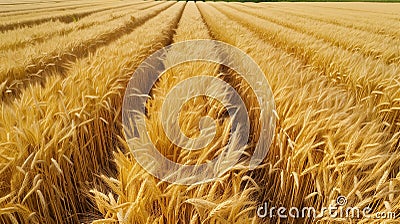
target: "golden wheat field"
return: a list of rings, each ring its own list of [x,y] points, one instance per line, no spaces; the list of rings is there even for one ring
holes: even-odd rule
[[[297,3],[293,2],[267,3],[146,1],[133,0],[0,0],[0,223],[317,223],[400,223],[400,5],[395,3]],[[160,66],[167,68],[151,87],[151,91],[144,97],[144,123],[130,123],[131,127],[138,132],[131,139],[122,118],[129,85],[148,57],[167,45],[192,42],[181,49],[174,45],[160,58]],[[144,156],[147,170],[134,154],[151,146],[144,139],[134,137],[146,134],[162,157],[179,164],[196,167],[214,160],[224,169],[216,178],[200,184],[180,184],[152,175],[151,168],[158,169],[157,160]],[[242,100],[249,123],[249,136],[240,147],[242,133],[230,113],[235,106],[221,101],[231,99],[227,89],[218,88],[218,80],[205,83],[183,81],[202,76],[227,82]],[[178,116],[178,130],[190,141],[185,146],[199,146],[199,150],[186,150],[179,145],[183,138],[174,142],[165,132],[172,124],[173,115]],[[238,67],[249,73],[263,72],[262,80],[246,80],[238,70],[211,60],[183,61],[188,58],[215,58],[231,64],[243,64]],[[242,57],[213,45],[196,45],[198,38],[205,43],[219,41],[239,49],[258,65],[252,68]],[[249,165],[260,144],[266,154],[254,168]],[[175,176],[187,183],[194,179],[192,172],[184,178],[185,170],[177,170]],[[270,91],[268,109],[258,97],[261,90]],[[200,90],[217,97],[200,95],[191,98],[185,97]],[[224,165],[237,155],[238,160],[231,168]],[[139,83],[144,86],[153,76],[144,76]],[[201,175],[213,174],[212,170],[202,170]],[[251,82],[258,84],[261,89],[252,89]],[[187,100],[181,107],[176,100]],[[137,131],[145,123],[146,131]],[[214,133],[208,142],[203,139]],[[269,126],[259,125],[264,120]],[[170,170],[164,167],[162,174]]]

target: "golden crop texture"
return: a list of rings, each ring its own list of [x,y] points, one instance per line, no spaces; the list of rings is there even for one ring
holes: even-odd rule
[[[0,0],[0,223],[317,223],[396,223],[400,217],[400,5],[391,3],[249,3],[112,0],[69,0],[65,1],[43,0]],[[195,39],[222,41],[240,49],[252,58],[265,74],[274,96],[276,124],[273,140],[267,155],[260,166],[252,170],[239,164],[214,181],[188,186],[161,181],[147,172],[137,162],[124,136],[122,117],[124,93],[130,78],[140,64],[153,53],[167,45]],[[164,73],[153,87],[146,104],[146,123],[151,140],[163,156],[180,163],[195,164],[206,162],[219,155],[230,137],[231,122],[226,109],[215,99],[204,97],[193,98],[182,106],[179,121],[183,133],[189,137],[200,136],[199,120],[206,115],[216,119],[216,137],[202,150],[188,152],[173,144],[164,133],[160,118],[161,108],[171,88],[187,78],[202,75],[216,77],[231,84],[245,102],[250,120],[251,137],[246,147],[246,153],[252,153],[257,139],[262,138],[257,122],[262,114],[254,93],[236,71],[212,62],[196,61],[176,65]],[[345,196],[352,207],[371,207],[373,215],[384,212],[395,212],[398,219],[350,218],[333,218],[329,216],[282,219],[278,217],[266,218],[257,217],[257,208],[265,202],[286,208],[312,206],[318,209],[331,205],[340,196]],[[181,54],[171,51],[165,56],[164,63],[167,67],[179,61],[183,55],[217,55],[211,46],[195,52],[183,49]],[[229,58],[239,64],[241,58]]]

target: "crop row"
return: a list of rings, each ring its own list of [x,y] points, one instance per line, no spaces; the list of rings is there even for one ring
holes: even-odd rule
[[[343,26],[318,21],[311,19],[288,14],[272,8],[267,11],[260,9],[256,10],[246,9],[239,7],[234,8],[254,15],[260,18],[262,18],[292,29],[301,33],[308,34],[317,38],[333,44],[334,45],[350,51],[358,52],[364,55],[364,56],[379,59],[388,64],[393,63],[400,64],[400,40],[387,37],[380,35],[351,28],[341,27]]]
[[[29,47],[19,49],[12,51],[6,51],[1,55],[3,62],[0,68],[0,81],[3,85],[2,92],[2,98],[8,95],[15,96],[14,91],[19,89],[16,85],[25,80],[32,81],[45,75],[41,74],[50,70],[54,70],[61,72],[69,62],[85,56],[100,46],[105,45],[125,34],[130,32],[144,21],[156,15],[170,5],[170,3],[162,3],[145,10],[143,14],[139,14],[135,17],[128,13],[123,16],[104,23],[97,24],[86,29],[80,30],[74,30],[66,35],[56,36],[42,43]]]
[[[21,27],[29,26],[42,23],[53,20],[58,20],[67,23],[73,22],[78,20],[82,18],[97,12],[105,11],[110,9],[114,9],[121,8],[134,4],[138,4],[138,1],[133,3],[124,3],[108,5],[106,6],[102,5],[94,7],[91,7],[87,9],[65,11],[61,11],[61,12],[43,16],[43,13],[38,13],[37,15],[27,14],[21,16],[9,17],[4,17],[0,23],[0,31],[3,31],[15,29]]]
[[[325,76],[321,76],[319,72],[310,66],[304,66],[303,61],[284,49],[276,47],[257,34],[249,25],[244,26],[224,15],[231,10],[223,7],[223,3],[198,3],[202,14],[212,33],[216,38],[243,49],[258,63],[265,73],[273,89],[278,114],[279,118],[274,142],[269,151],[269,156],[266,160],[264,168],[255,171],[251,176],[260,187],[257,200],[258,204],[268,201],[288,206],[324,206],[339,195],[345,195],[359,207],[373,202],[387,200],[392,207],[398,206],[400,202],[400,195],[392,191],[397,184],[396,180],[390,180],[387,175],[381,176],[375,173],[394,172],[398,175],[398,166],[394,167],[390,164],[398,163],[398,151],[392,156],[397,148],[396,143],[400,133],[391,133],[386,130],[382,132],[382,123],[380,119],[373,116],[374,112],[370,110],[375,105],[360,103],[351,92],[333,83]],[[240,16],[242,20],[247,20],[248,15],[233,11],[230,15],[234,14]],[[266,23],[261,20],[256,20],[251,17],[252,24],[259,26]],[[386,210],[386,206],[379,204],[373,212]],[[221,8],[222,14],[212,7]]]
[[[329,3],[325,4],[317,3],[311,3],[310,6],[313,6],[320,9],[322,8],[326,8],[330,9],[337,10],[342,13],[355,13],[360,14],[364,16],[376,16],[390,18],[396,20],[400,19],[400,12],[399,14],[400,7],[396,4],[390,4],[386,3],[380,4],[367,3],[365,4],[349,3],[335,4]]]
[[[159,182],[148,174],[132,158],[130,153],[124,155],[120,153],[116,156],[120,172],[117,180],[107,179],[107,181],[113,189],[114,195],[107,194],[107,192],[95,190],[96,200],[105,218],[94,222],[96,223],[124,221],[129,222],[156,222],[165,219],[171,222],[178,222],[183,223],[208,221],[212,223],[222,221],[234,222],[239,220],[248,221],[248,212],[239,212],[246,207],[250,191],[233,187],[244,183],[241,178],[245,172],[232,177],[230,173],[213,182],[191,187]],[[180,150],[170,142],[164,133],[160,120],[160,114],[163,101],[171,89],[182,80],[199,75],[208,75],[213,76],[218,75],[219,66],[212,63],[200,62],[191,62],[177,65],[165,72],[152,89],[151,97],[146,107],[148,119],[146,123],[150,136],[156,147],[165,157],[187,164],[192,162],[199,163],[210,155],[213,148],[220,148],[224,137],[218,136],[217,140],[200,152],[186,152],[189,150]],[[174,42],[196,39],[210,39],[207,29],[194,2],[188,2],[185,8],[173,38]],[[192,135],[198,124],[198,119],[205,114],[212,117],[216,116],[216,105],[200,97],[193,101],[187,102],[180,115],[182,132]],[[212,44],[200,47],[196,52],[183,48],[177,49],[172,47],[164,58],[164,62],[166,66],[178,63],[180,59],[193,56],[217,54]],[[184,86],[179,97],[185,97],[191,90],[190,86]],[[121,198],[116,203],[112,202],[112,198]],[[197,213],[199,208],[204,208],[204,212]],[[195,83],[197,87],[206,83]],[[169,105],[170,109],[179,105]],[[220,204],[224,204],[223,208],[219,207]],[[228,123],[219,121],[225,125]],[[135,149],[140,146],[134,145]]]
[[[123,90],[132,73],[142,60],[154,51],[171,41],[173,30],[178,22],[184,3],[178,3],[162,12],[156,17],[145,22],[131,33],[122,37],[108,46],[100,49],[90,57],[77,61],[72,67],[67,77],[56,76],[48,77],[48,84],[44,87],[36,85],[24,91],[19,100],[10,106],[2,105],[1,134],[2,143],[1,150],[1,180],[10,183],[6,195],[2,195],[0,212],[2,221],[19,220],[47,223],[60,222],[76,222],[93,218],[80,215],[94,213],[88,190],[95,187],[101,187],[99,177],[103,173],[111,176],[115,172],[111,154],[119,147],[116,143],[121,131],[120,126],[115,122],[119,119]],[[138,17],[145,16],[142,11],[133,15]],[[153,27],[158,27],[156,32]]]
[[[14,9],[6,9],[0,10],[0,14],[3,16],[7,16],[20,15],[28,13],[32,13],[43,12],[45,13],[51,11],[60,11],[64,9],[64,10],[77,9],[89,6],[90,5],[96,6],[99,5],[104,5],[108,2],[106,1],[100,2],[92,1],[94,2],[86,1],[82,1],[78,2],[73,2],[71,5],[71,2],[66,2],[51,4],[53,3],[45,3],[44,5],[40,5],[40,3],[23,7],[19,6]]]
[[[400,25],[392,20],[388,20],[379,16],[360,16],[357,14],[349,12],[347,13],[341,12],[336,9],[317,8],[318,10],[308,5],[294,5],[296,6],[288,5],[278,5],[274,8],[292,15],[300,16],[304,18],[308,18],[330,23],[340,26],[357,29],[370,32],[379,34],[397,39],[400,37]],[[266,5],[259,7],[266,9]]]
[[[347,85],[347,89],[353,93],[358,101],[366,101],[377,106],[376,110],[389,127],[399,131],[399,99],[400,93],[398,87],[399,72],[400,68],[394,64],[388,65],[380,61],[370,57],[366,57],[356,52],[353,52],[340,48],[320,39],[314,37],[257,17],[247,13],[241,12],[221,4],[216,7],[230,18],[250,28],[255,33],[262,38],[275,46],[295,55],[303,62],[304,66],[311,66],[318,69],[322,74],[330,78],[332,82]]]
[[[157,4],[157,2],[145,2],[144,4],[134,5],[125,7],[121,9],[112,9],[105,11],[99,12],[83,18],[73,23],[64,23],[58,20],[54,21],[50,21],[40,24],[29,27],[24,27],[12,30],[7,31],[0,33],[0,37],[3,41],[0,45],[0,49],[3,50],[7,49],[10,50],[14,50],[18,48],[24,47],[28,45],[33,45],[39,42],[42,42],[55,36],[62,35],[66,35],[71,32],[75,30],[79,30],[87,28],[97,24],[100,24],[123,16],[130,12],[137,10],[142,10],[150,7]]]

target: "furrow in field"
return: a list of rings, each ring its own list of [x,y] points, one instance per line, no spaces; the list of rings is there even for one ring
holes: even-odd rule
[[[399,22],[400,16],[400,15],[394,15],[384,14],[377,12],[373,10],[369,12],[368,11],[358,10],[356,9],[354,10],[342,8],[333,7],[329,7],[328,4],[326,6],[322,5],[314,4],[310,4],[306,6],[312,8],[315,10],[319,10],[326,11],[324,10],[333,11],[339,14],[353,15],[356,14],[362,16],[360,17],[365,17],[378,20],[385,20],[388,22],[395,22],[395,23]],[[365,4],[360,4],[357,6],[361,7]],[[396,4],[391,4],[391,8],[395,6]],[[379,3],[374,5],[376,5],[376,6],[380,5]]]
[[[6,2],[8,1],[2,1],[1,3],[0,1],[0,6],[4,7],[3,8],[3,9],[12,8],[16,8],[23,7],[25,5],[39,4],[45,3],[46,4],[56,2],[58,1],[43,1],[27,2],[20,2],[12,1]]]
[[[116,9],[121,8],[134,4],[138,4],[137,1],[136,3],[124,4],[115,6],[99,7],[80,11],[72,10],[69,12],[64,12],[52,15],[38,15],[34,17],[27,15],[26,18],[22,18],[16,21],[11,18],[8,18],[0,22],[0,32],[3,32],[9,30],[15,29],[21,27],[35,25],[43,23],[49,21],[54,20],[58,20],[62,22],[67,23],[73,22],[85,17],[94,13],[100,12],[112,9]]]
[[[272,9],[265,10],[265,9],[252,10],[228,4],[228,6],[237,10],[244,12],[289,28],[301,33],[308,34],[316,38],[321,39],[333,45],[352,52],[358,52],[362,54],[366,57],[370,57],[383,60],[385,63],[389,64],[393,63],[400,66],[400,40],[390,38],[375,34],[350,28],[347,28],[331,24],[297,16],[288,15],[287,13]]]
[[[306,34],[301,33],[272,22],[230,8],[226,8],[223,4],[214,4],[214,6],[230,18],[248,27],[261,37],[275,46],[295,55],[303,61],[304,65],[312,66],[317,68],[334,82],[339,83],[345,83],[350,91],[354,93],[358,101],[368,101],[376,106],[377,113],[381,113],[385,121],[395,129],[399,129],[398,122],[400,118],[400,113],[397,109],[399,104],[400,92],[398,85],[400,77],[400,67],[394,64],[388,65],[380,61],[370,57],[366,57],[356,52],[349,52]]]
[[[37,7],[39,5],[35,5],[36,7],[22,8],[22,7],[12,10],[0,10],[0,15],[5,16],[19,15],[28,13],[47,12],[51,10],[52,11],[68,10],[73,9],[78,9],[86,7],[90,5],[92,6],[103,5],[107,4],[107,1],[103,1],[95,2],[97,1],[87,2],[83,1],[78,3],[72,4],[69,3],[65,4],[56,4],[50,5],[49,3],[45,3],[42,7]]]
[[[279,4],[280,5],[275,4],[273,8],[282,12],[288,13],[288,14],[302,17],[307,19],[308,18],[323,22],[325,22],[349,28],[356,29],[363,31],[367,31],[372,33],[379,34],[386,37],[398,40],[400,37],[400,25],[399,23],[384,19],[381,17],[361,16],[356,13],[342,13],[335,10],[323,10],[325,9],[316,10],[306,4],[298,5],[300,4],[295,5]],[[261,7],[258,3],[257,8],[267,9],[272,8],[271,5],[261,4]],[[257,7],[252,4],[246,4],[244,5],[254,9]]]
[[[163,127],[160,119],[162,105],[171,89],[175,87],[180,82],[188,78],[200,75],[217,76],[219,66],[214,63],[200,62],[189,62],[178,65],[179,61],[194,55],[209,55],[213,57],[217,55],[212,45],[199,49],[196,53],[187,49],[177,49],[172,47],[170,52],[163,59],[165,67],[173,66],[169,70],[165,71],[161,78],[158,79],[156,85],[152,87],[151,97],[153,98],[149,100],[146,108],[148,112],[149,118],[147,122],[149,130],[160,130],[160,132],[154,132],[150,133],[151,139],[159,139],[161,144],[156,147],[168,158],[172,157],[178,161],[187,160],[183,152],[170,141],[163,131]],[[187,2],[173,37],[173,43],[177,43],[185,41],[200,39],[211,39],[207,28],[203,21],[199,11],[194,2]],[[201,103],[205,103],[202,99],[196,98],[198,104],[194,105],[185,111],[190,111],[191,116],[185,118],[194,118],[200,115],[203,110],[198,107]],[[186,120],[181,120],[182,126],[187,132],[192,134],[197,126],[193,120],[188,119]],[[182,118],[186,115],[180,114]]]
[[[10,10],[0,11],[0,15],[4,17],[9,17],[18,16],[16,17],[26,14],[30,14],[35,15],[38,13],[49,13],[50,11],[53,13],[67,10],[71,10],[73,9],[75,10],[88,8],[86,7],[91,6],[97,6],[101,5],[103,6],[108,4],[105,2],[101,2],[85,3],[83,2],[79,4],[67,5],[57,5],[49,6],[47,3],[45,6],[37,8],[31,8],[33,9],[27,8],[22,8],[14,10]]]
[[[368,10],[362,9],[362,7],[367,5],[366,3],[360,4],[358,4],[351,6],[351,3],[347,4],[331,4],[311,3],[310,6],[320,9],[323,8],[336,10],[340,13],[341,12],[346,12],[355,13],[355,12],[360,15],[367,16],[373,16],[382,18],[389,19],[396,21],[400,20],[399,8],[398,8],[397,4],[389,3],[388,4],[382,3],[372,3],[373,8],[372,8]],[[380,6],[386,6],[383,8],[388,9],[393,9],[397,12],[396,13],[384,11],[377,11],[376,8]]]
[[[400,6],[397,4],[389,3],[391,2],[385,3],[381,3],[365,2],[361,4],[356,3],[352,2],[345,3],[343,2],[334,4],[329,2],[325,5],[336,6],[352,10],[362,10],[372,12],[378,12],[400,16]],[[312,3],[314,4],[321,5],[321,3]]]
[[[325,125],[331,125],[339,121],[333,118],[328,124],[317,123],[313,125],[312,118],[301,119],[307,116],[319,116],[319,119],[327,119],[335,112],[341,116],[352,113],[350,109],[351,105],[344,105],[338,106],[339,103],[328,97],[330,93],[335,95],[347,103],[354,102],[354,99],[338,88],[332,86],[317,73],[308,67],[304,68],[300,61],[283,51],[275,48],[261,40],[249,30],[230,20],[222,14],[209,6],[200,3],[199,6],[204,17],[214,36],[219,40],[229,43],[242,49],[254,59],[258,63],[265,73],[272,87],[275,97],[278,115],[280,119],[278,126],[278,135],[283,138],[276,141],[288,142],[291,139],[298,139],[295,143],[297,148],[302,149],[307,140],[302,141],[303,136],[311,143],[310,148],[312,148],[312,144],[318,144],[319,142],[312,140],[313,136],[320,135],[319,130],[324,130]],[[287,192],[288,188],[293,187],[292,179],[283,184],[277,180],[274,184],[274,174],[262,181],[256,177],[263,191],[270,193],[274,191],[279,192],[279,183],[285,185],[283,191]],[[275,195],[274,199],[286,205],[291,203],[292,207],[303,202],[300,201],[292,201],[296,194],[307,194],[316,189],[308,189],[301,186],[296,192],[289,193],[283,197],[279,194]],[[285,161],[287,152],[291,148],[287,145],[283,145],[282,148],[272,148],[273,154],[279,154],[279,150],[284,152],[282,160]],[[288,172],[293,172],[300,173],[304,164],[299,165],[295,171],[292,166]],[[311,126],[315,131],[306,130],[306,134],[301,132],[302,127],[307,130],[306,125]],[[272,164],[279,163],[274,159],[265,161]],[[312,166],[316,159],[305,166]],[[265,171],[259,170],[259,176]],[[306,181],[309,177],[300,177]],[[286,135],[290,136],[289,139],[284,139]],[[315,105],[315,101],[319,101],[318,105]],[[319,154],[313,155],[318,158]],[[341,108],[341,112],[336,108]],[[270,190],[265,190],[269,186]],[[323,90],[319,87],[324,86]]]
[[[0,33],[0,37],[3,41],[0,45],[0,50],[15,50],[19,48],[25,47],[46,41],[47,40],[56,36],[62,35],[66,35],[71,32],[88,28],[92,26],[97,25],[116,19],[120,18],[124,16],[137,10],[143,10],[151,7],[155,5],[160,4],[160,2],[144,2],[143,4],[124,7],[123,9],[117,9],[95,13],[73,23],[65,23],[58,21],[51,21],[30,27],[25,27],[17,29],[7,31]]]
[[[48,85],[44,87],[36,85],[24,90],[20,100],[9,106],[3,104],[0,125],[2,142],[0,164],[1,179],[8,187],[2,191],[1,209],[8,208],[1,213],[0,220],[7,223],[13,217],[24,222],[55,223],[65,222],[72,223],[90,222],[93,218],[92,214],[98,217],[100,210],[95,208],[88,190],[97,187],[101,188],[99,175],[104,174],[111,177],[117,171],[112,160],[114,151],[121,147],[117,140],[122,134],[120,115],[124,90],[135,68],[150,54],[165,45],[169,44],[183,9],[184,3],[171,3],[164,4],[173,5],[153,18],[145,22],[131,33],[121,38],[87,58],[80,60],[72,66],[68,76],[64,80],[59,76],[48,77]],[[28,192],[32,184],[37,184],[36,192]],[[19,167],[26,171],[26,176],[20,176]],[[136,210],[142,214],[146,211]],[[27,184],[22,184],[24,178]]]
[[[235,184],[245,186],[244,181],[240,178],[244,176],[244,171],[234,177],[226,175],[217,181],[193,187],[163,183],[157,183],[132,160],[128,160],[124,155],[118,154],[117,164],[121,172],[118,178],[118,185],[114,191],[123,199],[116,204],[111,204],[103,200],[102,195],[105,191],[95,191],[97,203],[109,221],[117,221],[122,215],[126,222],[156,222],[161,219],[165,219],[170,222],[187,223],[210,221],[210,223],[219,222],[231,223],[240,220],[243,224],[252,221],[247,212],[235,213],[249,206],[247,200],[250,191],[231,187]],[[152,95],[147,106],[149,120],[146,128],[153,131],[149,135],[156,135],[157,148],[167,157],[176,158],[182,162],[191,157],[190,153],[197,154],[197,152],[186,153],[180,150],[176,151],[175,147],[162,137],[162,128],[157,124],[152,123],[164,98],[171,88],[184,79],[198,75],[207,75],[214,76],[218,74],[219,65],[202,62],[191,62],[177,65],[166,72],[158,81],[152,90]],[[189,1],[186,6],[173,38],[174,42],[185,41],[195,39],[210,39],[207,29],[194,3]],[[206,99],[196,98],[196,104],[185,104],[188,108],[182,109],[182,113],[190,112],[190,116],[179,115],[185,117],[182,123],[182,129],[189,131],[195,130],[192,125],[196,126],[196,118],[201,117],[201,111],[212,117],[216,109],[214,106],[211,110],[204,109],[214,104],[212,103],[207,104]],[[173,47],[165,57],[165,64],[170,65],[177,62],[182,57],[192,54],[217,54],[211,44],[209,49],[207,45],[195,52],[180,49],[175,53]],[[141,201],[135,200],[141,195],[137,188],[153,189],[154,194],[150,197],[140,197]],[[134,203],[141,209],[124,208],[117,213],[115,209],[127,203]],[[200,206],[200,200],[206,211],[203,217],[198,217],[195,207]],[[126,176],[123,170],[134,170],[138,175]],[[153,202],[157,204],[159,212],[145,205]],[[197,162],[207,156],[202,154],[197,158]],[[142,183],[144,184],[130,185],[125,187],[125,183]],[[215,207],[222,203],[226,205],[221,209]],[[177,192],[185,196],[176,198]],[[99,219],[95,223],[101,223],[107,221]],[[217,193],[214,189],[220,189]],[[150,217],[146,221],[145,217]],[[223,140],[219,137],[218,141]]]
[[[320,10],[316,12],[316,10],[311,8],[306,8],[302,9],[298,12],[303,14],[301,15],[309,18],[313,18],[321,21],[330,22],[338,25],[367,31],[398,39],[400,38],[400,24],[395,21],[385,19],[381,17],[365,16],[360,16],[353,12],[345,13],[338,12],[337,10]],[[298,8],[288,7],[291,10],[295,10]]]
[[[324,12],[320,11],[316,13],[315,10],[303,10],[292,12],[297,9],[290,9],[287,13],[303,17],[304,18],[309,18],[321,21],[331,23],[337,25],[369,32],[379,34],[391,38],[396,39],[400,39],[400,27],[398,23],[385,20],[386,19],[379,18],[381,19],[365,17],[358,16],[354,13],[351,15],[346,15],[342,13],[334,12]]]
[[[41,81],[46,75],[46,73],[50,74],[55,71],[61,73],[66,69],[68,69],[68,65],[79,58],[85,57],[96,49],[109,43],[132,31],[136,27],[145,21],[155,16],[160,12],[173,4],[171,3],[164,3],[150,8],[142,12],[137,12],[136,17],[129,14],[120,18],[82,30],[76,30],[64,36],[58,36],[50,39],[45,42],[35,45],[29,48],[25,48],[14,51],[10,51],[4,52],[1,56],[4,62],[0,69],[1,97],[2,100],[14,99],[18,95],[21,88],[30,83]]]
[[[19,12],[4,12],[0,13],[1,17],[0,19],[0,23],[9,23],[13,22],[15,23],[25,19],[42,17],[60,14],[63,14],[77,12],[88,11],[90,8],[95,9],[101,8],[112,7],[118,5],[130,4],[133,2],[120,2],[117,4],[110,2],[93,2],[90,5],[88,1],[86,5],[84,1],[80,4],[76,4],[75,6],[57,8],[53,9],[46,10],[45,8],[40,8],[40,10],[25,11]],[[43,4],[46,6],[47,4]]]
[[[396,142],[400,132],[393,134],[387,131],[382,131],[382,121],[374,115],[374,106],[364,102],[359,102],[353,95],[323,76],[311,66],[304,66],[303,61],[283,49],[277,48],[271,43],[266,42],[251,30],[232,20],[212,7],[221,4],[217,3],[199,3],[199,8],[214,37],[243,49],[248,54],[258,63],[265,73],[273,89],[277,111],[279,118],[277,125],[274,141],[269,150],[269,156],[265,162],[265,167],[254,171],[251,176],[255,179],[260,187],[258,198],[258,203],[270,202],[271,206],[276,205],[287,207],[293,206],[297,207],[312,206],[316,208],[322,207],[336,199],[337,195],[331,193],[337,190],[339,195],[345,195],[356,204],[368,200],[372,203],[388,199],[389,189],[382,190],[381,196],[377,197],[376,183],[382,178],[372,174],[383,166],[397,175],[399,167],[391,164],[398,164],[399,153],[396,149]],[[374,212],[387,210],[385,206],[381,203],[374,208]],[[368,155],[376,155],[381,159],[371,162]],[[397,193],[396,200],[390,202],[394,206],[399,204],[400,198]],[[351,184],[355,175],[359,181],[356,185]],[[301,222],[311,222],[312,218],[306,218]],[[267,221],[275,222],[280,221],[274,218]],[[252,23],[259,24],[256,20],[252,19]],[[243,15],[233,12],[243,19]],[[288,219],[289,223],[296,220]],[[355,195],[359,191],[364,193]],[[360,136],[369,136],[367,139]],[[389,185],[389,180],[384,182]],[[396,156],[391,155],[395,152]]]
[[[193,2],[188,2],[186,5],[179,23],[174,35],[173,40],[174,43],[182,41],[197,39],[211,39],[211,38],[208,32],[208,29],[203,20],[196,6]]]
[[[0,3],[1,6],[15,6],[19,7],[19,5],[27,5],[38,4],[45,3],[43,4],[50,3],[68,2],[75,2],[73,1],[38,1],[34,0],[32,1],[20,1],[18,2],[11,0],[8,1],[4,0]],[[77,1],[81,1],[79,0],[74,0]]]

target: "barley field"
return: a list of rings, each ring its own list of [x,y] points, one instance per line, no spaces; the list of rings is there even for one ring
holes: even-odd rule
[[[276,3],[196,2],[120,0],[0,0],[0,223],[318,223],[400,223],[400,5],[395,3],[286,2]],[[267,137],[258,123],[268,113],[260,107],[256,93],[236,70],[210,61],[193,61],[177,64],[185,56],[220,57],[239,64],[243,59],[222,54],[212,47],[204,47],[195,52],[188,49],[167,52],[163,60],[164,66],[173,65],[153,86],[146,102],[146,126],[150,139],[163,156],[180,164],[201,164],[219,156],[238,134],[231,131],[232,120],[227,114],[229,110],[216,99],[202,96],[191,99],[180,108],[179,119],[180,129],[189,139],[201,136],[199,121],[204,115],[215,119],[215,138],[200,150],[188,152],[172,142],[164,132],[161,113],[169,92],[183,80],[200,75],[206,75],[228,82],[242,99],[248,111],[250,135],[239,163],[212,181],[193,185],[170,183],[153,176],[137,162],[132,149],[146,148],[144,143],[127,141],[122,115],[125,92],[133,74],[146,58],[167,45],[198,39],[220,41],[238,48],[254,60],[265,75],[274,99],[273,117],[275,125],[267,144],[268,152],[262,162],[254,169],[247,167],[248,155],[256,152],[256,142]],[[289,208],[315,207],[316,217],[260,216],[260,208],[266,203],[270,206]],[[369,216],[333,216],[323,209],[329,206],[367,208]],[[216,95],[227,97],[224,91],[216,89],[210,84],[207,88]],[[178,105],[167,105],[168,109],[175,109]],[[341,196],[346,202],[337,201]],[[192,85],[182,86],[190,90]],[[190,94],[182,89],[181,94]]]

